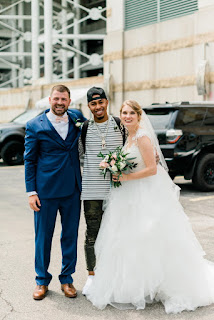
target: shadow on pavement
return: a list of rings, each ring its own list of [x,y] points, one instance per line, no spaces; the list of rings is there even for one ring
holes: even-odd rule
[[[200,193],[201,195],[201,191],[197,190],[199,189],[196,189],[192,183],[193,182],[187,182],[189,183],[183,182],[185,183],[176,183],[181,189],[182,192],[187,192],[187,191],[196,193]]]
[[[207,196],[212,195],[213,193],[213,191],[204,191],[204,192],[197,189],[194,185],[191,180],[185,180],[184,178],[179,176],[174,179],[174,183],[180,187],[181,189],[181,194],[186,194],[194,193],[194,195]]]
[[[0,168],[5,167],[11,168],[16,167],[20,167],[24,166],[24,164],[15,166],[12,166],[8,165],[1,160],[0,161]]]
[[[3,167],[10,167],[3,162],[3,161],[0,161],[0,168]]]
[[[201,194],[201,190],[200,192],[193,184],[191,180],[185,180],[184,177],[180,176],[177,177],[172,181],[181,188],[181,194],[184,193],[188,193]]]

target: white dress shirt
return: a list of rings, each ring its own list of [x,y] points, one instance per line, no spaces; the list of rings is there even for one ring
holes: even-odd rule
[[[66,138],[68,133],[69,125],[69,120],[67,123],[63,121],[60,122],[56,121],[57,116],[50,110],[46,115],[48,119],[51,123],[57,132],[61,137],[64,141]],[[37,193],[36,191],[32,191],[27,193],[28,196],[36,195]],[[67,116],[67,112],[66,111],[62,117],[66,117]]]
[[[59,122],[56,121],[56,117],[61,118],[61,117],[57,116],[50,110],[47,114],[46,113],[48,119],[52,124],[55,129],[64,141],[66,138],[68,133],[69,123],[68,121],[67,123],[63,121]],[[66,111],[62,117],[63,119],[65,117],[67,117],[67,112]]]

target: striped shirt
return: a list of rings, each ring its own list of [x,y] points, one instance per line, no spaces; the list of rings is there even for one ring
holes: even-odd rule
[[[96,125],[97,124],[102,132],[105,133],[108,125],[108,121],[101,123],[94,123],[89,121],[86,137],[85,146],[85,152],[83,172],[82,183],[82,189],[81,200],[103,200],[107,198],[110,190],[110,176],[109,171],[106,175],[105,180],[99,169],[99,165],[103,158],[97,157],[100,151],[105,155],[109,153],[109,151],[113,151],[119,146],[123,146],[123,140],[121,132],[117,124],[114,119],[110,116],[108,131],[105,139],[106,143],[106,149],[102,150],[102,146],[101,144],[102,140],[98,132]]]

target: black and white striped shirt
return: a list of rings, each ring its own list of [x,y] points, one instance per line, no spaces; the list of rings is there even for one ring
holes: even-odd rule
[[[85,152],[83,172],[82,183],[82,189],[81,200],[103,200],[107,198],[110,190],[110,174],[107,172],[105,180],[99,169],[99,165],[103,158],[97,157],[100,151],[105,155],[109,153],[109,151],[113,151],[119,146],[123,146],[123,140],[121,132],[117,124],[114,119],[110,116],[108,132],[106,138],[106,149],[102,150],[102,146],[101,144],[102,140],[98,132],[96,125],[97,124],[102,132],[105,134],[108,123],[108,121],[102,123],[98,123],[94,124],[89,121],[86,137],[85,146]]]

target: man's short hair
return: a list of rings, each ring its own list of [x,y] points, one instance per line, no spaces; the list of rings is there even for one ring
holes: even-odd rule
[[[103,89],[104,88],[97,87],[94,87],[90,88],[87,92],[87,97],[88,103],[91,101],[101,99],[107,99],[105,92]],[[92,97],[95,95],[97,95],[97,97],[95,98]]]
[[[52,96],[53,91],[63,92],[67,92],[69,96],[70,99],[70,92],[69,88],[63,85],[55,85],[51,90],[51,94]]]

